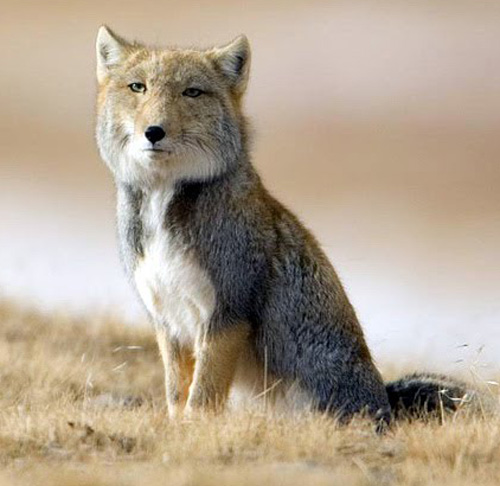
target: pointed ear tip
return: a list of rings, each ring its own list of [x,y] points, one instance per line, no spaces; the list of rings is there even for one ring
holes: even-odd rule
[[[119,38],[113,30],[105,24],[103,24],[99,27],[97,37],[99,39],[110,39],[118,40]]]
[[[222,49],[228,50],[232,52],[236,52],[237,51],[246,56],[244,57],[250,56],[251,49],[249,41],[245,34],[240,34],[230,42]]]
[[[250,45],[249,39],[248,39],[247,35],[242,33],[243,34],[238,35],[235,40],[234,42],[248,46]]]
[[[98,30],[97,35],[97,42],[99,42],[111,36],[109,29],[106,25],[101,25]]]

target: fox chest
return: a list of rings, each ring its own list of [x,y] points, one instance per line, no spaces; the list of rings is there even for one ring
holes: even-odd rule
[[[153,226],[153,230],[144,244],[143,257],[137,261],[134,273],[134,281],[139,294],[144,304],[157,326],[163,326],[173,339],[178,339],[181,344],[192,347],[196,338],[208,323],[215,307],[215,290],[207,273],[199,264],[191,251],[183,247],[170,236],[167,229]]]

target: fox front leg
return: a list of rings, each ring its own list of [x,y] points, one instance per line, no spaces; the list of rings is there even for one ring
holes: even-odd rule
[[[238,359],[248,343],[249,325],[241,324],[236,327],[219,332],[213,335],[208,334],[200,337],[195,349],[195,356],[196,360],[193,379],[190,389],[186,410],[186,415],[190,416],[197,412],[210,411],[222,411],[226,402],[235,372]]]
[[[165,376],[165,388],[168,411],[170,418],[176,418],[180,415],[186,403],[190,384],[192,380],[194,368],[194,356],[185,348],[181,347],[177,341],[170,338],[164,330],[160,329],[157,332],[157,339],[164,366]]]

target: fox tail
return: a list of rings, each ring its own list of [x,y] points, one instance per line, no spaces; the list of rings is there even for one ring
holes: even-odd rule
[[[447,412],[455,412],[466,404],[476,401],[477,392],[473,390],[465,383],[437,373],[413,373],[386,384],[387,391],[392,412],[393,418],[419,418],[436,416],[440,417]]]

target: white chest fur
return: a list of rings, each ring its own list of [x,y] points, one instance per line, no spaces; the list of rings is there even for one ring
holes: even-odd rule
[[[146,196],[141,211],[144,232],[147,236],[144,249],[144,256],[137,264],[134,277],[138,291],[146,307],[157,324],[165,327],[171,336],[184,345],[192,346],[196,337],[208,322],[215,306],[215,291],[208,275],[200,266],[191,251],[185,248],[174,240],[164,224],[165,214],[173,195],[172,188],[162,188]]]

